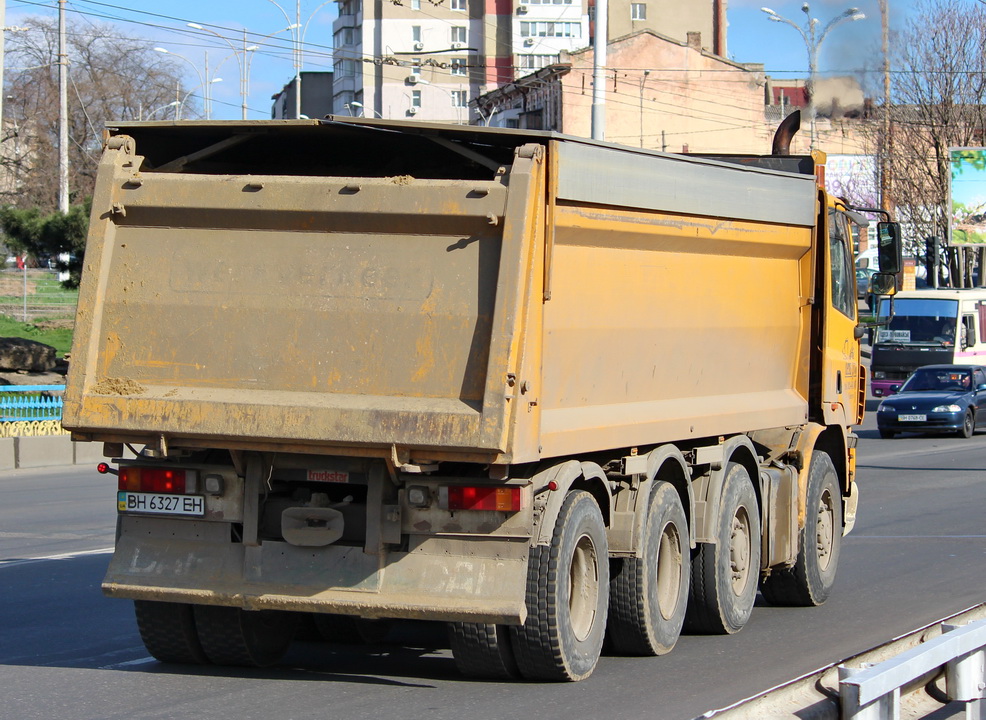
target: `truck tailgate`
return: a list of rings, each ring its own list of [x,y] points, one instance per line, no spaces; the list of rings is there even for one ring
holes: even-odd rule
[[[502,372],[490,374],[491,364],[504,365],[510,340],[509,313],[497,295],[509,296],[518,279],[523,233],[504,220],[510,195],[506,173],[493,180],[456,180],[379,177],[258,176],[139,172],[140,158],[121,159],[108,150],[101,173],[94,206],[79,313],[64,425],[82,435],[125,437],[130,432],[303,446],[337,445],[434,447],[502,451],[505,440]],[[522,181],[512,194],[528,192]]]

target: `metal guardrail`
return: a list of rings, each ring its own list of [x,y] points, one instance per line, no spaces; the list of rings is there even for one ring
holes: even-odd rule
[[[65,385],[46,385],[24,386],[13,385],[0,387],[0,422],[49,421],[61,421],[63,402],[60,393],[65,390]]]
[[[986,720],[986,618],[963,626],[941,624],[942,635],[880,663],[855,668],[839,665],[841,707],[843,720],[894,720],[900,717],[901,688],[931,673],[945,671],[946,694],[950,701],[965,703],[967,720]]]

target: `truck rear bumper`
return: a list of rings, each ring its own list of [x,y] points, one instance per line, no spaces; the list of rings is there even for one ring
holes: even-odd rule
[[[298,548],[282,542],[265,541],[260,547],[239,544],[154,538],[132,538],[121,536],[102,586],[104,593],[112,597],[197,604],[232,606],[246,609],[336,613],[372,617],[520,624],[526,619],[525,595],[528,543],[514,540],[471,542],[430,538],[417,550],[371,555],[356,547]]]

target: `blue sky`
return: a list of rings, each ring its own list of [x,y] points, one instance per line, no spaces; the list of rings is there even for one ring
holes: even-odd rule
[[[242,47],[242,30],[248,30],[247,44],[260,46],[250,61],[249,118],[254,119],[269,117],[272,94],[281,89],[293,75],[291,32],[283,29],[295,22],[296,0],[276,0],[288,17],[270,0],[67,0],[69,21],[114,23],[130,36],[147,37],[150,47],[159,46],[186,57],[191,63],[183,63],[189,88],[199,83],[193,65],[203,74],[207,51],[211,75],[223,78],[212,86],[214,119],[240,118],[239,72],[230,45],[206,32],[194,31],[185,24],[195,22],[231,39],[234,46]],[[738,62],[763,62],[768,73],[777,77],[804,77],[808,66],[805,43],[793,27],[768,21],[760,9],[764,4],[802,26],[805,19],[801,1],[753,0],[728,0],[728,56]],[[868,18],[835,27],[821,47],[819,69],[823,73],[850,74],[867,64],[876,67],[880,38],[879,0],[836,1],[816,0],[811,3],[811,14],[823,24],[850,6],[857,6]],[[306,25],[304,69],[312,71],[331,69],[332,22],[336,13],[335,1],[301,0],[301,24]],[[16,25],[17,18],[25,14],[57,15],[57,3],[53,0],[6,0],[6,26]],[[889,0],[893,26],[901,23],[917,0]]]

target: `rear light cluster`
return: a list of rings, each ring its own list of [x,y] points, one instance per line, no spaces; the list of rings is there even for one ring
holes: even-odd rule
[[[522,510],[522,487],[458,486],[443,486],[439,488],[440,494],[440,508],[450,510],[473,510],[514,512]]]
[[[119,467],[118,482],[119,491],[183,494],[195,491],[195,474],[182,469],[132,466]]]

